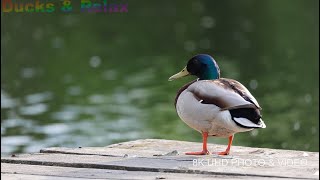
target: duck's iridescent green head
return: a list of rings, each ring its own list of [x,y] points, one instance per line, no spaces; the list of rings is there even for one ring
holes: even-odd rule
[[[189,75],[193,75],[197,76],[200,80],[209,80],[216,79],[220,78],[220,70],[218,65],[214,59],[209,55],[205,54],[200,54],[191,58],[188,62],[186,67],[180,72],[174,75],[169,78],[169,81],[173,80]]]

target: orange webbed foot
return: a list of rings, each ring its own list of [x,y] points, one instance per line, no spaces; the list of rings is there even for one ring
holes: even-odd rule
[[[190,152],[184,153],[187,155],[207,155],[211,153],[208,151],[203,150],[205,151],[195,152]]]
[[[211,154],[222,155],[229,155],[230,151],[225,151],[221,152],[214,152]]]

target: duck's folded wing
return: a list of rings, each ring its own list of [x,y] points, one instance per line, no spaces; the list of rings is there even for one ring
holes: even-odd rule
[[[247,89],[243,85],[238,82],[234,80],[226,79],[223,78],[215,80],[204,80],[196,82],[189,86],[188,90],[193,93],[196,98],[204,104],[213,104],[221,108],[221,110],[228,110],[242,108],[248,108],[261,109],[259,105],[255,99]]]
[[[233,90],[243,98],[247,101],[248,101],[254,104],[257,108],[261,110],[262,109],[255,98],[253,96],[246,87],[239,82],[235,80],[231,79],[223,78],[221,78],[216,81],[220,81],[221,85],[227,88],[231,88]]]

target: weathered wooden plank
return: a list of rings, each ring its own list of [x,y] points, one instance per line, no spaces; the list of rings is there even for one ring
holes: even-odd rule
[[[193,166],[192,169],[201,170],[205,170],[214,168],[217,172],[230,172],[248,174],[252,173],[260,175],[262,171],[264,175],[283,175],[291,177],[304,177],[317,178],[316,174],[319,169],[319,152],[310,152],[286,150],[280,150],[264,148],[255,148],[235,146],[232,149],[232,155],[225,157],[217,157],[213,155],[209,156],[183,156],[183,152],[194,150],[201,148],[201,144],[199,143],[167,140],[160,140],[148,139],[146,140],[140,140],[116,144],[111,145],[104,148],[99,148],[98,153],[96,148],[86,148],[82,151],[82,150],[54,148],[43,149],[42,152],[76,153],[83,154],[88,154],[111,155],[122,157],[127,155],[129,157],[150,157],[156,155],[161,155],[170,154],[170,152],[178,152],[178,158],[175,156],[162,156],[160,158],[177,160],[178,159],[188,161],[197,162],[199,166]],[[224,150],[225,146],[221,145],[216,145],[210,144],[208,148],[218,151]],[[231,166],[232,166],[231,170],[226,169]],[[225,166],[225,168],[218,167],[220,166]],[[222,158],[230,159],[228,161]],[[200,157],[201,159],[194,158],[196,157]],[[251,162],[254,165],[250,165]],[[300,174],[305,174],[306,176],[302,175]],[[253,172],[258,170],[258,172]]]
[[[53,176],[55,177],[47,176],[33,175],[17,174],[1,174],[1,179],[8,180],[79,180],[79,178],[62,177],[61,177]]]
[[[54,147],[42,149],[41,148],[40,152],[45,153],[54,153],[73,154],[94,155],[107,156],[122,157],[126,156],[139,157],[148,157],[165,155],[171,152],[176,151],[178,152],[178,155],[183,156],[185,152],[199,150],[201,149],[202,145],[201,143],[190,142],[169,140],[151,139],[145,139],[143,140],[139,140],[126,142],[122,143],[114,144],[104,147],[90,147],[74,148]],[[232,151],[230,157],[244,157],[248,156],[253,157],[259,157],[282,158],[308,158],[313,157],[317,160],[319,160],[319,152],[308,152],[304,151],[284,150],[264,148],[257,148],[237,146],[232,146]],[[208,145],[209,150],[220,151],[225,150],[226,146],[225,145],[209,144]],[[188,157],[203,157],[201,156],[185,156]]]
[[[150,150],[152,149],[147,150],[131,149],[129,150],[125,148],[124,149],[120,148],[116,148],[116,149],[108,147],[85,147],[79,148],[51,147],[51,148],[40,149],[40,153],[56,153],[69,154],[90,155],[108,156],[113,157],[123,157],[127,156],[134,157],[150,157],[154,156],[161,155],[165,152],[164,151]]]
[[[89,179],[120,179],[145,180],[150,179],[154,180],[159,179],[183,179],[187,180],[200,179],[219,179],[223,180],[236,179],[243,179],[246,177],[240,176],[227,176],[199,174],[166,173],[156,172],[134,171],[117,170],[101,169],[83,168],[61,167],[44,166],[34,165],[16,164],[12,164],[2,163],[1,168],[2,174],[0,175],[6,179],[36,179],[65,179],[69,180],[82,178]],[[270,178],[261,177],[257,177],[258,180],[262,180],[266,179],[270,180]],[[275,178],[271,178],[272,179],[277,179]]]
[[[201,144],[181,141],[157,140],[147,139],[149,140],[142,140],[127,142],[99,148],[47,148],[40,151],[44,153],[29,155],[20,155],[16,157],[10,157],[2,158],[2,162],[58,166],[105,169],[111,169],[133,171],[161,172],[199,174],[234,176],[269,177],[275,177],[306,178],[317,179],[316,172],[319,171],[319,153],[298,151],[267,149],[259,148],[233,147],[233,155],[227,156],[216,156],[212,155],[202,156],[187,156],[182,153],[187,151],[200,149]],[[211,144],[210,149],[224,150],[225,146]],[[179,152],[177,153],[169,153],[171,152]]]

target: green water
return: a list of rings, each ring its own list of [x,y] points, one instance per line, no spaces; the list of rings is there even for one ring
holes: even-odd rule
[[[1,154],[23,152],[37,152],[42,148],[52,146],[76,147],[81,146],[105,146],[112,143],[143,138],[158,138],[201,142],[201,137],[199,133],[191,129],[178,118],[173,105],[176,92],[181,86],[195,77],[189,77],[171,82],[167,81],[168,77],[182,69],[189,58],[199,53],[207,53],[212,55],[218,63],[223,77],[235,79],[246,85],[262,107],[263,119],[268,128],[245,133],[240,133],[235,136],[234,145],[319,151],[319,82],[319,47],[318,0],[277,0],[259,1],[255,0],[203,1],[129,1],[128,13],[104,14],[73,13],[69,14],[55,13],[20,13],[1,13]],[[227,144],[227,139],[210,138],[211,143]]]

